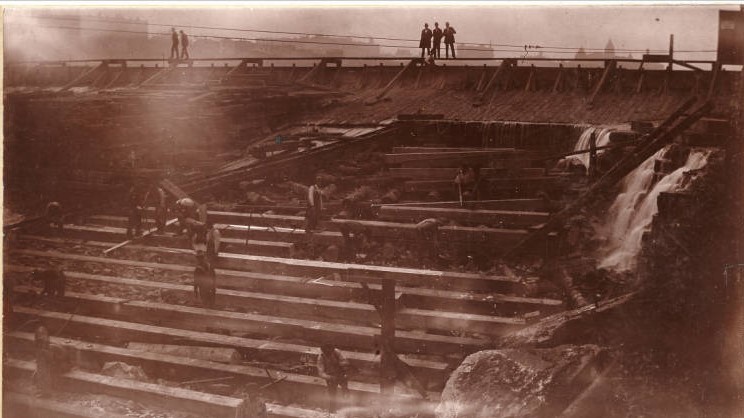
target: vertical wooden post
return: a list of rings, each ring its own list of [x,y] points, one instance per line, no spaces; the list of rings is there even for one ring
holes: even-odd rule
[[[590,179],[595,179],[597,170],[596,169],[597,158],[596,145],[596,133],[593,131],[590,136],[590,144],[589,162],[588,173]]]
[[[396,355],[394,351],[395,323],[395,281],[392,279],[382,279],[382,289],[381,312],[382,319],[381,324],[381,371],[380,392],[386,394],[392,394],[394,390],[396,371]]]

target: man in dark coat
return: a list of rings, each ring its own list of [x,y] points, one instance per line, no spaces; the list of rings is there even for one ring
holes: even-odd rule
[[[421,58],[425,58],[425,56],[429,54],[431,49],[432,31],[428,28],[428,23],[425,23],[424,28],[421,32],[420,42],[419,46],[421,49]]]
[[[179,39],[178,34],[175,29],[176,28],[172,28],[172,45],[171,50],[170,59],[174,59],[178,60],[179,58],[179,50],[178,52]]]
[[[184,59],[190,59],[189,55],[188,50],[189,41],[187,35],[181,29],[180,33],[181,37],[181,54],[180,58],[183,60]]]
[[[452,53],[452,58],[456,59],[454,46],[455,40],[455,36],[456,32],[454,28],[450,26],[449,22],[446,22],[444,32],[443,30],[444,40],[445,46],[446,58],[449,58],[449,50],[451,47]]]
[[[436,59],[441,58],[441,40],[443,36],[443,32],[441,28],[439,28],[438,22],[435,22],[435,28],[432,32],[433,38],[433,44],[432,53]]]
[[[345,394],[348,394],[348,377],[350,365],[349,361],[344,357],[340,351],[330,344],[321,345],[321,352],[317,359],[317,364],[318,376],[326,381],[328,390],[329,406],[329,412],[334,413],[336,410],[336,396],[337,388],[340,387]]]

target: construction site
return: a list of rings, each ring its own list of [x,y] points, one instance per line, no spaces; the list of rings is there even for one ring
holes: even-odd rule
[[[430,60],[389,56],[194,56],[189,59],[117,56],[20,61],[4,59],[3,413],[8,417],[246,418],[251,417],[563,417],[744,417],[744,208],[744,10],[737,8],[721,12],[717,51],[705,59],[685,59],[669,38],[669,50],[609,58],[503,56]],[[319,368],[327,346],[343,360],[343,377]],[[195,275],[204,262],[212,273],[212,300],[206,299]],[[198,235],[217,230],[217,250],[203,254]]]

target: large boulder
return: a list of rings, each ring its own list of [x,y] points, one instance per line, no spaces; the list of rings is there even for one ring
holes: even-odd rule
[[[441,401],[436,410],[437,418],[490,418],[551,417],[556,416],[597,376],[602,350],[594,345],[565,345],[548,349],[509,349],[480,351],[466,358],[450,377],[442,394]]]

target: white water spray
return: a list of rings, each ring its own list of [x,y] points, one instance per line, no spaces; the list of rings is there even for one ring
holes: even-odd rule
[[[645,161],[625,178],[622,191],[608,211],[608,222],[604,227],[605,232],[608,236],[608,242],[604,250],[604,256],[598,267],[621,271],[631,270],[636,267],[637,256],[641,249],[643,235],[650,227],[654,215],[658,212],[657,199],[662,192],[683,190],[684,172],[703,168],[706,164],[710,151],[695,151],[691,152],[684,166],[679,168],[652,185],[654,174],[654,163],[657,158],[661,158],[664,154],[666,147]]]
[[[611,132],[617,131],[619,127],[614,126],[608,127],[602,127],[590,126],[583,131],[575,145],[573,151],[578,151],[590,149],[590,142],[592,134],[595,134],[596,140],[596,147],[604,146],[609,144]],[[579,162],[587,168],[589,167],[589,161],[590,157],[588,152],[581,154],[569,157]],[[598,153],[602,153],[601,149]]]

